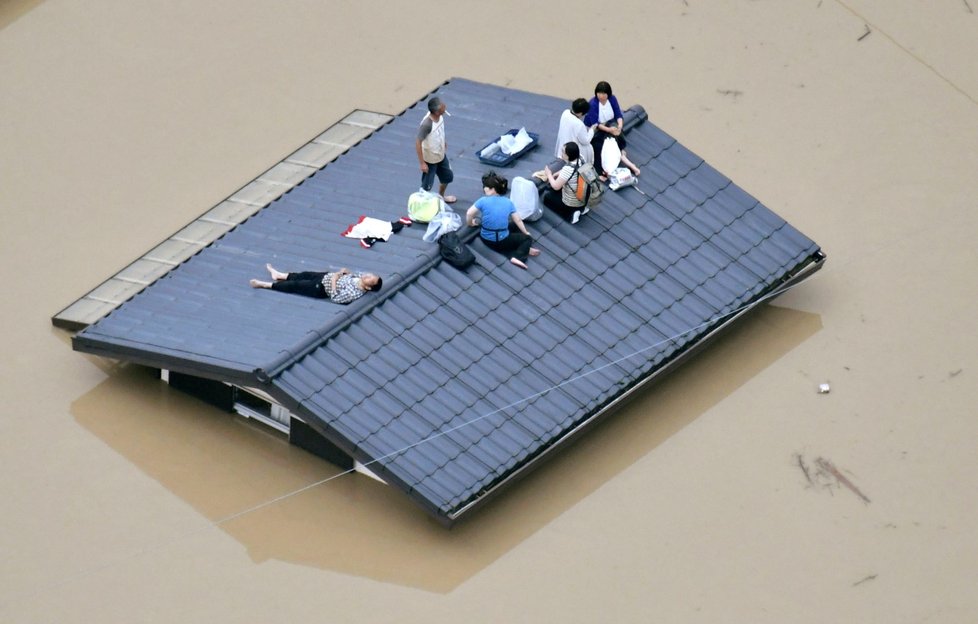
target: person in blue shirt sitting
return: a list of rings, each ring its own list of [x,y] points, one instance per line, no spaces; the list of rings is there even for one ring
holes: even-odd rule
[[[533,240],[529,234],[512,201],[505,196],[508,190],[508,180],[491,170],[482,177],[484,197],[479,198],[466,214],[466,221],[469,226],[480,226],[480,238],[491,249],[509,257],[511,263],[523,269],[527,269],[526,262],[529,256],[538,256],[541,252],[532,246]]]

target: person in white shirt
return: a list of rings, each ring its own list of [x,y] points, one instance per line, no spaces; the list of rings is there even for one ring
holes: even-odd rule
[[[563,158],[563,146],[569,142],[576,142],[579,148],[581,162],[594,163],[594,153],[591,144],[593,136],[593,130],[588,129],[582,120],[589,111],[589,102],[583,98],[578,98],[572,102],[571,108],[563,111],[560,118],[556,145],[554,154],[555,158]]]

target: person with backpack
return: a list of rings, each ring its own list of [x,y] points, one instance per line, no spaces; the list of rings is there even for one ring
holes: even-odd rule
[[[580,176],[580,167],[585,164],[581,161],[578,143],[571,141],[563,145],[561,157],[566,163],[555,176],[549,167],[545,167],[544,172],[551,188],[546,191],[543,196],[543,204],[572,224],[576,224],[584,214],[588,213],[586,181]]]
[[[538,256],[541,252],[532,246],[533,240],[529,234],[512,201],[505,196],[508,190],[508,180],[491,170],[482,177],[484,196],[478,199],[473,206],[469,208],[466,214],[466,222],[470,227],[480,226],[480,237],[487,247],[507,256],[512,264],[527,270],[526,262],[529,256]]]

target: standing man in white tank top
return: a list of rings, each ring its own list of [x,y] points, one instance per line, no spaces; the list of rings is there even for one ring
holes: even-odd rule
[[[437,97],[432,97],[427,103],[428,113],[421,122],[416,140],[416,151],[422,175],[421,182],[421,188],[426,191],[431,191],[436,175],[439,181],[439,193],[447,204],[456,203],[457,197],[445,194],[448,184],[453,181],[454,175],[447,157],[447,145],[444,125],[447,106]]]

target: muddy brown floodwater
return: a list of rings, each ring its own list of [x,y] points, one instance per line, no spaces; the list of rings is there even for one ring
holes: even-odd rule
[[[978,473],[975,469],[978,342],[973,315],[978,299],[978,148],[978,19],[968,2],[896,3],[868,0],[786,2],[623,1],[603,10],[592,4],[325,2],[141,2],[0,1],[0,251],[3,267],[0,450],[0,621],[5,622],[849,622],[974,622],[978,616]],[[68,332],[51,327],[52,315],[355,108],[395,114],[453,75],[574,99],[589,94],[597,80],[608,80],[625,105],[642,104],[659,125],[824,247],[830,260],[815,278],[778,299],[468,521],[446,532],[399,494],[361,476],[343,476],[304,490],[338,472],[273,433],[168,389],[144,369],[74,353]]]

